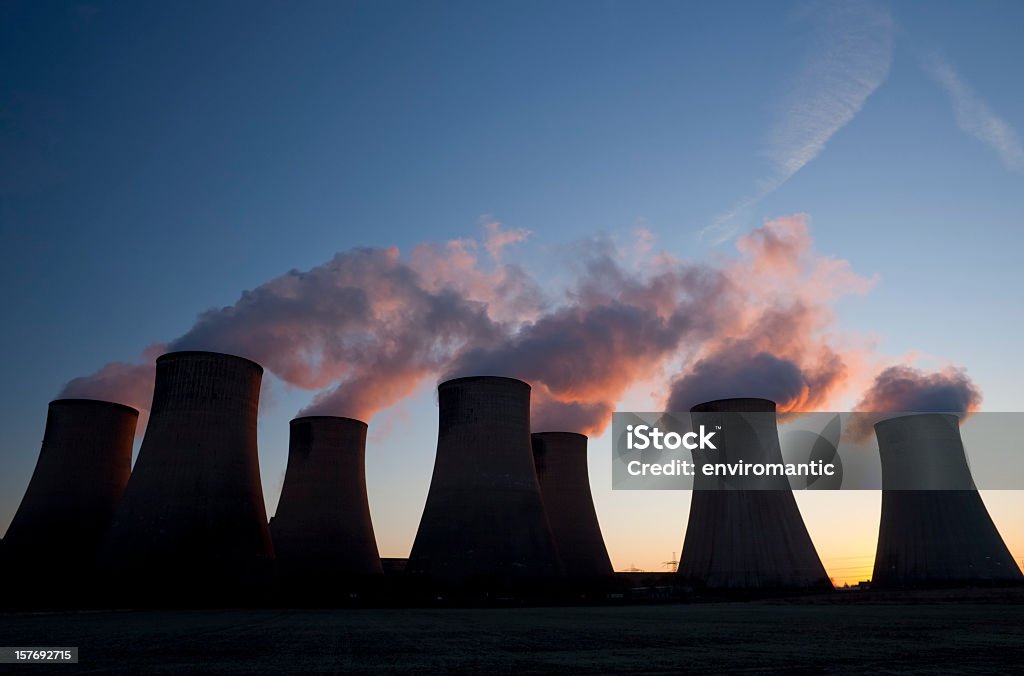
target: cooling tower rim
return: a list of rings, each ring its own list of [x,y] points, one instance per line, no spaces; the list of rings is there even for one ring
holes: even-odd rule
[[[156,361],[157,365],[163,361],[173,360],[179,358],[196,357],[200,356],[205,357],[213,357],[228,360],[235,360],[244,362],[254,367],[262,374],[264,370],[263,366],[256,362],[248,358],[233,354],[220,352],[199,350],[181,350],[168,352],[157,357]]]
[[[714,412],[737,413],[776,413],[777,405],[775,401],[766,398],[750,397],[729,397],[711,400],[699,403],[690,408],[690,413],[710,413]]]
[[[552,431],[531,432],[531,437],[539,436],[542,437],[558,436],[562,437],[581,438],[586,441],[590,438],[586,435],[581,433],[565,431],[554,430]]]
[[[301,422],[309,422],[317,420],[322,420],[339,421],[347,423],[355,423],[368,428],[368,423],[364,421],[350,417],[342,416],[316,415],[307,415],[303,416],[298,416],[290,420],[289,424],[292,425]]]
[[[126,411],[133,414],[137,417],[140,413],[138,409],[121,403],[100,399],[96,399],[84,397],[72,397],[68,398],[58,398],[49,402],[50,406],[57,404],[62,406],[66,405],[71,406],[98,406],[108,408],[124,409]]]
[[[517,385],[525,386],[528,390],[533,389],[528,382],[519,379],[505,376],[487,375],[475,375],[453,378],[442,382],[438,384],[438,390],[475,381],[487,381],[491,382],[500,381],[505,381],[510,384],[514,383]]]
[[[918,420],[927,419],[941,420],[948,423],[954,423],[956,427],[959,427],[960,415],[956,413],[940,412],[916,412],[914,413],[905,413],[895,414],[891,417],[876,422],[873,426],[877,433],[880,431],[884,432],[884,428],[893,425],[898,425],[902,421]]]

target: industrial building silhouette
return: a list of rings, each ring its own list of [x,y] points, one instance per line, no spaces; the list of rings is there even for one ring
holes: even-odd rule
[[[407,574],[451,582],[498,582],[518,578],[549,578],[561,575],[562,568],[549,527],[534,464],[530,435],[530,385],[511,378],[481,376],[460,378],[441,383],[438,388],[439,424],[436,458],[427,500],[408,562]]]
[[[1022,575],[995,526],[974,484],[967,462],[956,415],[931,413],[899,416],[875,423],[883,476],[883,488],[879,534],[872,581],[875,587],[912,586],[1008,581],[1021,581]]]
[[[613,570],[603,538],[594,505],[589,480],[587,457],[588,440],[585,435],[567,432],[543,432],[531,434],[534,462],[549,524],[566,576],[582,578],[598,578],[612,575]]]
[[[135,409],[115,403],[84,399],[58,399],[49,403],[43,442],[30,483],[3,541],[3,563],[8,574],[17,575],[21,581],[36,580],[48,584],[77,584],[92,566],[95,555],[129,480],[134,437],[139,413]]]
[[[714,589],[831,588],[831,583],[813,545],[787,480],[784,476],[750,477],[739,480],[710,477],[697,470],[682,552],[677,572],[680,579],[696,587]],[[718,462],[782,463],[782,457],[776,423],[776,403],[766,399],[736,398],[706,402],[690,409],[693,429],[703,425],[712,430],[721,425],[715,458]],[[694,450],[694,459],[699,465],[709,459]]]
[[[288,462],[278,508],[270,526],[281,580],[292,585],[325,588],[371,576],[381,576],[383,572],[371,520],[365,477],[365,451],[367,424],[361,421],[344,417],[310,416],[291,420]]]
[[[558,589],[571,589],[576,598],[603,598],[618,588],[598,520],[589,484],[586,435],[567,432],[530,432],[530,385],[512,378],[489,376],[460,377],[438,385],[439,423],[435,462],[427,498],[409,558],[381,560],[371,520],[365,474],[367,423],[347,417],[309,416],[291,420],[287,469],[275,518],[267,525],[255,435],[263,367],[241,356],[187,350],[158,357],[150,418],[134,470],[130,463],[138,411],[117,403],[63,398],[49,404],[44,440],[29,486],[0,548],[0,566],[19,580],[50,579],[87,588],[97,578],[118,598],[215,602],[257,598],[270,588],[286,603],[310,589],[329,601],[387,588],[396,600],[437,599],[436,589],[470,590],[471,598],[499,598],[493,591],[541,589],[533,598],[558,599]],[[891,418],[875,424],[883,473],[882,510],[873,580],[877,588],[1020,582],[1023,578],[974,487],[955,415],[919,414]],[[676,589],[710,591],[819,590],[831,587],[785,476],[708,477],[697,471],[680,562],[675,574],[663,574]],[[774,402],[763,399],[726,399],[703,403],[691,409],[691,425],[717,429],[714,462],[782,463]],[[693,454],[697,464],[713,460],[698,449]]]
[[[187,351],[169,353],[157,358],[154,394],[148,426],[131,476],[99,557],[102,570],[114,580],[131,583],[140,594],[226,594],[234,589],[263,584],[270,579],[274,558],[260,479],[257,448],[257,414],[263,367],[242,357],[209,352]]]

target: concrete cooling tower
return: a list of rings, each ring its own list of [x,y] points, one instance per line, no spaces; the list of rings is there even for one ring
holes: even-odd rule
[[[19,578],[48,579],[53,583],[82,575],[91,568],[98,548],[115,512],[129,479],[138,411],[123,405],[103,401],[82,399],[58,399],[50,403],[41,450],[29,485],[4,540],[4,566]]]
[[[534,462],[549,524],[566,575],[581,578],[594,578],[612,575],[613,570],[602,535],[594,506],[588,475],[587,450],[588,439],[585,435],[566,432],[546,432],[531,434]]]
[[[197,593],[220,592],[261,582],[272,572],[273,552],[261,486],[257,450],[257,417],[262,367],[246,359],[216,352],[172,352],[157,358],[154,395],[149,422],[135,466],[101,554],[101,565],[121,582],[130,581],[140,593],[170,594],[178,590]]]
[[[349,579],[383,574],[369,509],[364,467],[367,424],[361,421],[342,417],[312,416],[291,420],[288,463],[278,508],[270,527],[280,575],[289,583],[322,586]]]
[[[883,420],[875,425],[882,467],[883,485],[880,526],[872,583],[879,587],[942,585],[988,581],[1021,581],[1022,575],[991,519],[973,482],[960,435],[958,416],[949,414],[915,414]]]
[[[469,377],[446,381],[438,387],[439,423],[437,451],[430,489],[406,570],[412,575],[456,582],[488,582],[519,578],[540,578],[560,575],[561,567],[548,525],[532,456],[530,433],[530,386],[520,380],[498,377]]]
[[[830,588],[831,584],[808,533],[786,477],[746,477],[742,480],[706,477],[698,470],[695,480],[688,523],[678,573],[681,579],[694,586],[712,589]],[[713,430],[720,425],[716,438],[717,449],[701,459],[694,453],[695,461],[766,463],[783,463],[777,430],[774,401],[739,398],[707,402],[690,409],[694,430],[701,425]]]

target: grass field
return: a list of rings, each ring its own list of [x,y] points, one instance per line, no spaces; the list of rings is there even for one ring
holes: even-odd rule
[[[868,596],[851,602],[832,596],[821,600],[563,608],[133,611],[0,615],[0,646],[77,646],[81,650],[79,667],[50,667],[54,672],[105,673],[118,670],[173,674],[197,671],[220,673],[266,673],[294,671],[309,673],[365,672],[600,673],[614,672],[675,673],[686,670],[863,672],[867,670],[1007,672],[1024,666],[1024,604],[985,597],[955,602],[936,598],[894,597],[884,601]]]

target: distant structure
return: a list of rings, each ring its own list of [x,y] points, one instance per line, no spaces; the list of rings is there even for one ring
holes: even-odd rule
[[[381,563],[383,571],[386,576],[396,576],[405,574],[408,561],[406,558],[381,558]]]
[[[480,376],[452,379],[438,386],[439,424],[437,451],[428,497],[407,566],[408,574],[459,583],[492,583],[511,579],[553,577],[561,574],[561,567],[545,514],[531,450],[530,429],[530,385],[511,378]]]
[[[587,448],[588,440],[585,435],[567,432],[545,432],[531,434],[534,461],[547,517],[565,573],[572,577],[593,578],[613,575],[613,570],[602,535],[594,505],[588,475]]]
[[[706,477],[697,470],[687,528],[677,573],[681,579],[694,586],[713,589],[830,588],[831,584],[808,533],[787,480],[783,477],[747,477],[741,480]],[[690,409],[694,430],[701,424],[710,429],[721,426],[716,437],[717,449],[701,459],[694,453],[695,461],[766,463],[783,462],[777,431],[775,402],[763,399],[739,398],[706,402]]]
[[[967,462],[956,415],[930,413],[901,416],[881,421],[875,425],[882,467],[883,485],[880,527],[872,581],[872,587],[890,587],[1022,580],[1022,575],[996,528],[974,484]]]
[[[222,595],[233,589],[264,582],[272,571],[273,553],[260,480],[257,447],[257,411],[263,368],[248,359],[219,353],[189,351],[169,353],[157,358],[154,395],[149,422],[136,464],[100,555],[103,568],[122,583],[128,582],[140,593],[171,594],[181,592]]]
[[[367,425],[361,421],[344,417],[310,416],[291,420],[288,463],[278,508],[270,526],[279,572],[284,580],[293,584],[323,586],[350,579],[384,574],[371,521],[365,478],[365,448]]]
[[[5,567],[18,576],[6,582],[13,588],[26,578],[48,578],[51,585],[78,576],[89,570],[129,479],[138,411],[129,407],[105,401],[82,399],[59,399],[50,402],[41,450],[30,483],[5,537],[3,555]]]

